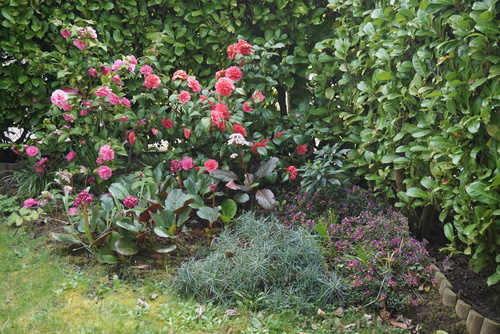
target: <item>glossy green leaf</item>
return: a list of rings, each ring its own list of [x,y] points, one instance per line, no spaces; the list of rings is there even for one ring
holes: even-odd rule
[[[500,203],[500,194],[496,191],[487,189],[489,185],[481,181],[477,181],[470,184],[466,189],[467,194],[469,194],[473,199],[483,203],[490,204],[495,204]]]

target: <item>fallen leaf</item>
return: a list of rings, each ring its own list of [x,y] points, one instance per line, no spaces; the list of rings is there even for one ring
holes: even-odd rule
[[[232,327],[229,327],[225,334],[231,334],[233,329]]]
[[[154,299],[158,298],[158,294],[153,294],[152,296],[151,294],[150,300],[156,300]]]
[[[148,307],[149,306],[147,302],[143,301],[142,299],[138,299],[137,301],[139,305],[140,306],[144,308]]]
[[[131,268],[136,269],[146,269],[150,268],[150,265],[146,264],[142,264],[135,266],[131,266]]]
[[[344,314],[344,311],[342,307],[340,307],[332,313],[335,314],[333,315],[340,316]]]
[[[200,305],[198,309],[198,318],[201,319],[204,312],[205,312],[206,308],[206,306],[204,305]]]
[[[321,318],[323,318],[325,316],[325,312],[323,310],[319,308],[317,312],[318,316]]]
[[[240,315],[240,312],[236,309],[229,309],[225,311],[225,314],[229,316],[233,316]]]
[[[390,324],[396,327],[398,327],[404,329],[409,329],[409,327],[404,323],[402,323],[392,319],[390,319]]]
[[[385,308],[381,310],[380,311],[380,317],[381,317],[383,321],[388,321],[390,319],[390,315],[391,315],[389,311],[388,312]]]

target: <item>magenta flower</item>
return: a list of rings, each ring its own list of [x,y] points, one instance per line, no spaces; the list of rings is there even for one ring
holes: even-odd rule
[[[124,96],[121,100],[121,104],[122,104],[127,107],[130,107],[131,105],[130,101],[126,98]]]
[[[128,196],[127,195],[123,201],[123,205],[127,207],[131,208],[135,207],[138,203],[138,198],[135,197],[131,195]]]
[[[93,93],[99,97],[104,97],[110,95],[112,92],[110,88],[106,86],[104,86],[99,88]]]
[[[32,198],[28,198],[30,199],[25,200],[23,206],[24,207],[30,207],[36,205],[40,204],[39,203],[39,202]]]
[[[62,90],[58,90],[60,89],[56,90],[51,94],[51,101],[54,105],[62,107],[67,104],[67,100],[69,99],[69,95],[65,92]]]
[[[92,77],[96,77],[96,78],[98,77],[98,73],[97,72],[94,68],[90,67],[88,70],[88,74],[92,76]]]
[[[193,159],[190,157],[184,157],[181,162],[182,168],[183,169],[187,171],[188,171],[195,167],[194,162],[193,164]]]
[[[62,30],[61,33],[62,37],[66,38],[70,37],[71,34],[69,30],[65,29],[66,30]]]
[[[73,208],[69,208],[68,215],[74,215],[78,214],[78,208],[72,207]]]
[[[305,144],[301,145],[298,145],[296,149],[299,155],[303,155],[306,154],[307,150],[307,145]]]
[[[74,160],[76,156],[76,152],[74,151],[69,152],[66,156],[66,160],[67,158],[68,162],[70,162]]]
[[[68,114],[63,114],[63,117],[66,121],[71,122],[75,120],[76,119],[72,117]]]
[[[109,179],[112,175],[112,169],[107,166],[100,166],[98,169],[98,173],[99,177],[100,177],[104,180],[105,180]]]
[[[85,43],[78,39],[77,39],[73,41],[73,43],[77,48],[81,50],[85,50],[87,46],[86,45]]]
[[[108,145],[103,145],[105,146],[101,146],[99,150],[99,156],[105,161],[110,161],[114,159],[115,157],[115,151]]]
[[[234,84],[232,80],[226,77],[223,77],[219,79],[215,85],[216,91],[216,93],[225,97],[229,96],[235,89],[235,88]]]
[[[91,194],[86,190],[82,190],[77,196],[76,200],[75,198],[74,206],[77,207],[88,204],[93,201],[93,198]]]
[[[182,169],[182,163],[180,161],[176,160],[172,160],[171,163],[170,172],[173,173],[177,172],[178,170]]]
[[[39,152],[39,149],[35,146],[28,146],[25,150],[25,151],[27,155],[32,157],[36,156]]]
[[[110,93],[108,97],[108,101],[112,104],[116,106],[119,106],[121,104],[121,100],[116,94],[112,93]]]

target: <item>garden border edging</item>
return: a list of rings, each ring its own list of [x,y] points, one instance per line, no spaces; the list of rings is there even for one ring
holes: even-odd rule
[[[434,263],[430,265],[435,271],[435,277],[437,281],[437,287],[443,303],[446,306],[453,307],[455,308],[455,312],[460,319],[466,321],[466,329],[469,334],[500,334],[500,324],[493,321],[488,318],[484,317],[472,309],[472,306],[466,303],[458,297],[456,293],[452,291],[452,286],[450,282]]]

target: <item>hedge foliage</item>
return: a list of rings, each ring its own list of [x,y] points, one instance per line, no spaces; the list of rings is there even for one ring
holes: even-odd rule
[[[479,269],[497,265],[496,274],[490,276],[490,284],[500,281],[500,174],[500,93],[499,2],[495,0],[472,1],[444,0],[340,0],[318,1],[311,0],[245,1],[228,0],[187,2],[150,0],[107,2],[82,0],[70,2],[3,0],[0,31],[1,59],[3,65],[0,69],[0,131],[11,123],[26,127],[40,124],[40,111],[48,107],[50,93],[59,80],[36,60],[71,56],[71,50],[60,48],[62,38],[54,21],[69,23],[78,18],[90,20],[109,48],[102,53],[126,55],[150,48],[157,50],[162,70],[173,71],[177,68],[191,68],[201,80],[226,63],[225,46],[240,36],[255,44],[272,43],[278,51],[262,84],[275,86],[282,114],[301,114],[304,118],[303,125],[320,143],[342,143],[342,147],[352,149],[347,159],[357,167],[356,174],[377,192],[398,203],[412,219],[421,237],[425,237],[434,218],[439,218],[450,241],[450,248],[472,255],[471,263]]]

